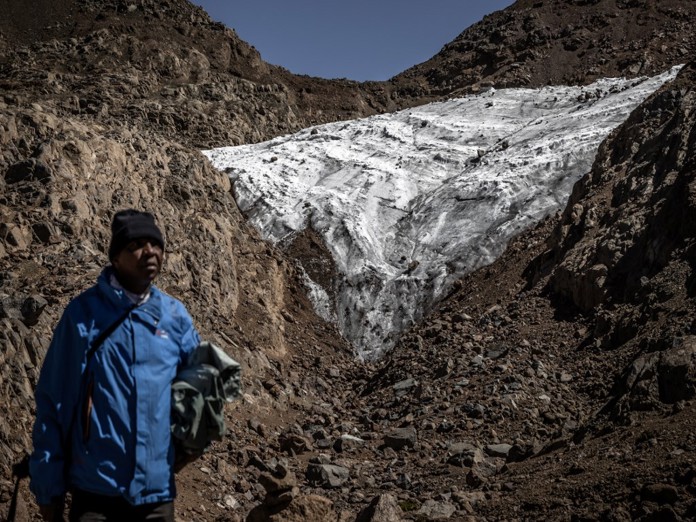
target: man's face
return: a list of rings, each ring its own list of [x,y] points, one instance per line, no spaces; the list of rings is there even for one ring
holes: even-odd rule
[[[148,238],[140,238],[132,241],[111,260],[120,282],[127,290],[139,293],[144,291],[160,272],[163,260],[163,251],[157,242]]]

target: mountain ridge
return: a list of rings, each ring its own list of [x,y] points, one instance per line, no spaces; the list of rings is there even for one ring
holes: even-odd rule
[[[611,77],[659,74],[673,65],[688,60],[694,43],[678,35],[688,34],[689,19],[693,16],[693,6],[676,1],[661,2],[610,0],[571,1],[561,0],[522,0],[503,10],[489,15],[463,32],[432,58],[407,70],[395,77],[395,81],[415,83],[425,90],[449,95],[473,92],[486,87],[538,87],[546,85],[584,85],[603,77]]]

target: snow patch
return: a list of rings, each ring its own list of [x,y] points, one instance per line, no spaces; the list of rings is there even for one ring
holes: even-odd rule
[[[390,346],[395,336],[417,320],[465,273],[496,260],[511,237],[564,206],[574,183],[590,169],[600,142],[650,94],[677,75],[678,66],[659,76],[637,80],[603,79],[589,86],[493,90],[481,94],[359,120],[322,125],[263,143],[204,151],[215,167],[230,174],[238,206],[265,238],[275,243],[309,225],[320,234],[332,253],[340,276],[334,306],[339,328],[363,357],[374,357]]]
[[[306,288],[308,296],[313,305],[314,309],[319,316],[327,322],[336,323],[337,319],[336,315],[333,309],[333,305],[329,296],[324,288],[312,280],[306,272],[302,268],[302,281]]]

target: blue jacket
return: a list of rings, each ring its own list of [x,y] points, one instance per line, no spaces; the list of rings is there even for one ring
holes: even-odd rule
[[[36,420],[33,432],[34,451],[30,459],[31,489],[40,504],[46,504],[72,487],[103,495],[122,496],[134,505],[172,500],[176,495],[173,470],[174,454],[170,428],[171,410],[171,385],[179,367],[186,364],[188,356],[201,341],[186,308],[177,300],[152,287],[150,299],[135,308],[97,350],[86,369],[86,354],[92,341],[120,317],[132,304],[126,295],[109,284],[111,269],[106,268],[96,284],[69,303],[57,327],[45,358],[36,390]],[[65,440],[72,444],[71,461],[65,465]],[[92,398],[88,416],[84,412],[88,393]],[[71,433],[66,435],[73,412],[77,411]]]

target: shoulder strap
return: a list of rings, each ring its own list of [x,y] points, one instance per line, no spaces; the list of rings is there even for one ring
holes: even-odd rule
[[[82,375],[80,380],[79,393],[85,388],[86,379],[88,367],[94,355],[98,349],[103,343],[128,316],[137,305],[137,303],[131,306],[108,327],[102,331],[92,343],[86,355],[86,359],[85,370]],[[71,455],[70,439],[70,435],[75,424],[78,410],[81,409],[78,402],[72,412],[69,424],[65,433],[64,448],[67,455]]]
[[[86,368],[97,350],[103,343],[115,330],[129,315],[137,305],[132,305],[115,321],[111,325],[101,332],[98,336],[92,343],[86,356]]]

